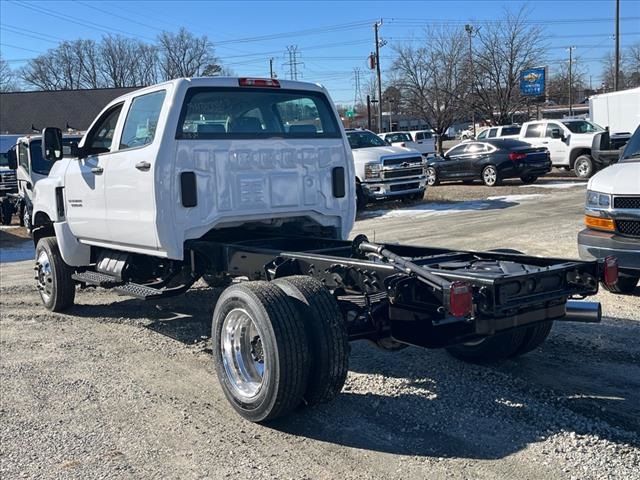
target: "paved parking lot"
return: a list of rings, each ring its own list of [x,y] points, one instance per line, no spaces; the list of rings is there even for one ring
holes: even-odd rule
[[[486,367],[471,366],[448,357],[444,352],[409,348],[397,353],[383,352],[361,341],[353,345],[349,377],[342,393],[334,403],[298,413],[267,427],[243,422],[228,405],[215,379],[208,340],[212,307],[219,292],[201,286],[185,296],[153,305],[102,291],[79,292],[76,306],[66,315],[45,312],[33,287],[30,261],[0,264],[1,427],[0,474],[3,478],[338,478],[349,479],[496,478],[639,479],[640,472],[640,355],[636,344],[640,328],[640,288],[634,296],[616,296],[603,291],[595,298],[603,303],[604,321],[600,325],[557,323],[544,347],[519,359]],[[430,189],[424,202],[409,204],[392,202],[372,206],[360,216],[353,234],[364,233],[374,240],[473,249],[508,247],[539,255],[577,257],[576,234],[581,227],[585,185],[567,186],[572,178],[547,178],[534,187],[522,187],[516,182],[503,187],[445,185]],[[16,230],[0,232],[3,252],[12,246],[30,252]]]

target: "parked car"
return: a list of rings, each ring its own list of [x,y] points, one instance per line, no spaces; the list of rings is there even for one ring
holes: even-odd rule
[[[436,185],[445,180],[455,180],[472,181],[480,178],[486,186],[495,186],[500,184],[502,180],[509,178],[520,178],[522,182],[527,184],[535,182],[539,176],[546,174],[552,169],[548,149],[540,147],[533,147],[527,143],[512,139],[493,139],[495,140],[475,141],[460,144],[448,150],[444,156],[436,156],[428,158],[427,171],[427,179],[428,185]]]
[[[605,258],[612,255],[617,258],[620,272],[617,283],[604,287],[615,293],[633,293],[640,279],[640,127],[638,127],[625,148],[619,161],[597,173],[588,182],[585,210],[585,228],[578,235],[578,248],[580,257],[584,259]]]
[[[495,138],[518,138],[520,131],[520,125],[502,125],[504,126],[499,126],[487,128],[482,131],[477,135],[476,139],[481,140]]]
[[[429,130],[417,130],[415,131],[408,131],[413,141],[418,145],[415,147],[411,147],[417,149],[424,156],[436,153],[436,141],[437,135],[433,131]]]
[[[366,130],[347,130],[346,134],[353,153],[356,177],[357,208],[362,210],[367,203],[377,200],[389,198],[411,199],[416,200],[424,197],[426,186],[426,179],[424,169],[424,161],[421,155],[415,150],[403,147],[390,145],[373,132]]]
[[[568,119],[564,120],[547,120],[527,122],[522,125],[519,139],[537,147],[544,147],[548,148],[553,166],[561,167],[574,170],[576,175],[581,178],[589,178],[596,172],[597,166],[594,162],[591,153],[593,139],[596,134],[605,131],[602,127],[583,119]]]

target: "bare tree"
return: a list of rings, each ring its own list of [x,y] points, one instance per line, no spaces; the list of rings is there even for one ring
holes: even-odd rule
[[[16,90],[15,77],[14,73],[10,67],[8,62],[3,59],[0,54],[0,92],[5,92],[12,91]]]
[[[620,62],[619,89],[633,88],[640,86],[640,43],[637,43],[622,52]],[[604,90],[612,90],[615,83],[615,55],[611,52],[606,55],[602,61],[602,82]]]
[[[545,47],[543,40],[543,32],[540,27],[527,25],[527,11],[522,7],[517,13],[505,9],[504,19],[497,21],[487,21],[479,28],[473,58],[472,72],[475,107],[486,119],[490,119],[495,124],[504,124],[510,121],[511,116],[526,103],[519,91],[519,75],[523,69],[540,65],[544,57]]]
[[[160,34],[158,38],[160,62],[160,68],[164,79],[170,79],[180,77],[188,77],[202,75],[206,68],[211,65],[216,63],[213,50],[213,46],[206,36],[197,37],[190,33],[185,28],[181,28],[177,33],[164,32]],[[209,72],[212,72],[211,67],[209,67]]]
[[[565,105],[569,104],[569,79],[568,62],[562,63],[550,77],[547,81],[546,89],[549,100],[553,101],[558,104]],[[574,102],[581,101],[587,86],[585,79],[586,75],[585,68],[578,58],[572,67],[572,81],[571,97]]]
[[[463,33],[444,28],[426,30],[424,47],[404,46],[393,47],[398,55],[393,67],[396,77],[394,82],[401,92],[400,108],[407,113],[417,116],[430,125],[438,135],[438,150],[442,152],[442,139],[448,128],[463,117],[466,93],[470,87],[465,73],[466,59],[466,39]]]

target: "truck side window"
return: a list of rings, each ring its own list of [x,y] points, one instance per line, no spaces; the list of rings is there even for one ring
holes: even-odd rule
[[[561,131],[562,133],[562,129],[559,125],[552,123],[548,123],[546,129],[544,137],[551,138],[552,136],[552,131],[553,129],[557,129]]]
[[[528,138],[538,138],[542,136],[542,134],[544,126],[543,124],[530,124],[532,125],[528,125],[525,133],[525,137]]]
[[[117,123],[123,104],[118,104],[103,114],[103,115],[89,133],[85,145],[88,154],[92,155],[110,152]]]
[[[497,128],[493,128],[491,129],[490,129],[488,134],[488,138],[493,138],[497,137],[497,133],[498,129]]]
[[[167,91],[163,90],[136,97],[132,100],[122,133],[119,149],[124,149],[144,146],[153,142],[158,121],[166,93]]]
[[[24,168],[27,172],[29,171],[29,167],[28,150],[27,145],[23,143],[19,143],[18,146],[17,157],[18,155],[18,162],[20,166]]]

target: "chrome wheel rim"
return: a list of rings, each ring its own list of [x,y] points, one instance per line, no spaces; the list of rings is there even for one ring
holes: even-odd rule
[[[579,161],[577,165],[577,170],[579,177],[583,177],[587,176],[589,172],[589,169],[586,161]]]
[[[48,303],[53,293],[53,276],[50,259],[46,251],[42,250],[38,255],[36,262],[36,275],[37,287],[44,301]]]
[[[486,184],[491,185],[495,184],[497,177],[496,170],[492,167],[486,167],[483,173],[483,178]]]
[[[434,168],[430,167],[427,170],[427,181],[428,185],[432,185],[435,183],[436,179],[436,173]]]
[[[231,310],[226,316],[222,324],[221,347],[223,366],[231,387],[236,396],[244,400],[250,400],[258,395],[262,387],[264,378],[267,372],[267,368],[260,331],[257,327],[250,314],[245,309],[238,308]]]

